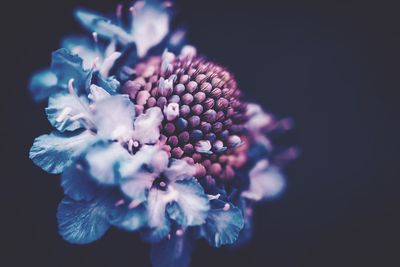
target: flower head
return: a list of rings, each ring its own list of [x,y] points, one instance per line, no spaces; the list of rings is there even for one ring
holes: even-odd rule
[[[77,10],[76,15],[79,22],[91,32],[91,38],[69,37],[63,41],[63,48],[53,52],[51,68],[32,77],[31,91],[36,101],[48,99],[47,118],[55,129],[52,133],[36,138],[29,155],[35,164],[50,173],[61,173],[61,185],[66,196],[59,205],[57,215],[61,237],[72,243],[84,244],[97,240],[112,226],[129,231],[138,231],[145,240],[152,243],[151,257],[154,266],[188,266],[193,241],[202,237],[212,246],[241,244],[250,236],[252,208],[255,202],[279,195],[285,186],[285,181],[280,169],[289,159],[296,157],[297,151],[292,148],[276,154],[270,134],[287,130],[292,126],[289,119],[280,120],[257,105],[245,100],[232,73],[226,68],[198,54],[194,47],[184,43],[184,33],[180,30],[170,31],[169,2],[139,1],[129,8],[131,19],[127,27],[122,19],[123,6],[118,6],[115,18],[109,18],[84,10]]]

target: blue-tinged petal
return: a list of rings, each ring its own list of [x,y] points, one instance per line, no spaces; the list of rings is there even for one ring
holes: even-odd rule
[[[122,140],[126,141],[132,138],[133,131],[133,124],[135,113],[134,106],[130,100],[128,95],[114,95],[116,96],[111,96],[95,103],[95,109],[94,122],[97,128],[99,136],[107,139],[116,140]]]
[[[249,188],[241,194],[243,197],[257,201],[264,199],[272,198],[278,196],[284,190],[285,186],[285,180],[282,174],[279,170],[275,168],[270,166],[267,160],[261,160],[252,169],[249,174]]]
[[[93,73],[92,82],[94,84],[101,87],[102,88],[109,93],[109,94],[114,95],[119,92],[120,87],[120,83],[115,77],[111,76],[112,77],[103,78],[100,73],[100,72],[97,71]]]
[[[122,147],[120,143],[116,142],[111,143],[105,142],[101,142],[89,148],[85,156],[86,161],[88,166],[88,170],[92,177],[101,184],[110,185],[116,184],[119,176],[116,172],[120,162],[125,161],[129,158],[132,157],[126,149]]]
[[[85,119],[90,119],[91,115],[89,111],[89,106],[86,97],[79,97],[74,94],[64,93],[60,93],[50,96],[48,106],[45,110],[49,121],[55,128],[61,132],[68,131],[73,131],[84,127],[82,120]]]
[[[98,184],[92,179],[88,173],[87,169],[82,164],[78,162],[73,164],[67,168],[66,168],[61,177],[61,185],[64,190],[64,193],[73,199],[77,201],[87,201],[92,200],[95,196],[96,192],[98,189]]]
[[[122,44],[126,44],[133,41],[132,36],[119,26],[115,24],[107,18],[92,12],[81,9],[78,9],[75,13],[76,17],[83,27],[87,28],[90,32],[96,32],[100,35],[106,38],[111,39],[115,38]]]
[[[162,112],[160,108],[156,107],[153,107],[146,110],[146,112],[138,116],[135,121],[134,126],[134,139],[139,141],[141,144],[145,144],[154,143],[158,141],[160,136],[160,129],[161,123],[164,117]]]
[[[67,48],[72,54],[77,55],[84,61],[82,65],[85,70],[92,68],[94,63],[99,60],[99,61],[103,61],[103,54],[99,52],[102,48],[95,47],[95,43],[93,40],[86,37],[76,36],[70,36],[63,39],[62,43],[62,47]],[[96,46],[100,46],[100,44],[96,42]]]
[[[140,205],[140,206],[131,209],[127,208],[127,207],[121,210],[116,218],[114,218],[110,221],[112,225],[113,225],[124,230],[131,231],[135,231],[147,225],[147,211],[145,206],[144,205]]]
[[[190,263],[193,246],[193,241],[189,233],[185,233],[181,235],[172,234],[170,239],[167,238],[160,242],[152,245],[150,254],[153,267],[188,267]]]
[[[41,136],[35,139],[30,151],[29,156],[37,166],[50,173],[60,173],[73,162],[87,145],[95,139],[94,135],[88,131],[84,131],[79,133],[64,133],[54,132],[50,134]]]
[[[58,80],[58,85],[66,88],[69,80],[74,78],[74,89],[76,89],[78,94],[84,93],[88,89],[92,73],[92,72],[83,69],[83,60],[79,56],[72,54],[69,50],[65,48],[61,48],[53,52],[52,55],[51,69],[53,73],[57,76]]]
[[[150,3],[146,3],[137,13],[134,17],[132,23],[132,29],[139,56],[141,57],[145,56],[148,50],[162,41],[169,31],[169,17],[164,7],[163,6]]]
[[[60,91],[60,88],[57,87],[57,77],[52,71],[48,70],[44,70],[37,73],[33,75],[30,81],[29,88],[30,92],[32,96],[35,101],[41,101],[45,99],[51,95],[52,94]]]
[[[238,201],[238,206],[240,209],[243,215],[244,225],[242,230],[241,230],[237,239],[234,243],[230,245],[230,247],[235,248],[239,248],[247,244],[248,242],[251,238],[253,234],[253,209],[252,204],[253,206],[253,201],[250,201],[241,197]]]
[[[174,203],[168,206],[167,211],[171,219],[175,220],[179,224],[183,226],[190,226],[199,225],[204,223],[207,216],[207,212],[209,211],[210,207],[208,198],[204,192],[204,190],[194,177],[189,179],[176,181],[170,184],[167,191],[173,196]]]
[[[57,216],[60,235],[68,242],[76,244],[86,244],[97,240],[104,235],[107,230],[109,229],[110,225],[108,221],[108,215],[110,207],[108,201],[105,197],[99,197],[89,202],[79,202],[68,198],[64,198],[58,207]]]
[[[238,236],[244,225],[243,215],[240,209],[234,206],[230,203],[216,199],[211,201],[211,208],[209,212],[205,224],[200,226],[200,235],[208,241],[211,246],[219,247],[222,245],[231,244],[237,240]]]

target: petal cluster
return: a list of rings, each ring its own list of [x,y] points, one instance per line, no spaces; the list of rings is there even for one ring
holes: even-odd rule
[[[196,56],[196,48],[185,44],[184,31],[170,28],[170,2],[138,1],[128,9],[129,20],[123,14],[124,6],[118,6],[115,16],[107,17],[84,10],[76,10],[76,19],[91,32],[91,38],[72,36],[63,39],[62,48],[52,53],[51,67],[32,76],[30,89],[35,101],[47,100],[46,116],[54,131],[36,138],[28,154],[35,164],[47,172],[61,175],[61,183],[65,196],[59,205],[57,215],[60,235],[70,243],[85,244],[98,240],[113,226],[126,231],[137,231],[144,240],[152,244],[151,255],[153,266],[188,266],[195,239],[205,239],[211,246],[240,245],[250,238],[252,210],[255,202],[278,196],[285,187],[285,180],[280,170],[288,160],[297,156],[297,150],[291,149],[276,152],[271,136],[291,128],[290,119],[278,119],[255,104],[244,101],[233,77],[225,68]]]

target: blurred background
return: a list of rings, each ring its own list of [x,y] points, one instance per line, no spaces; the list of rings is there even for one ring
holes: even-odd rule
[[[176,3],[177,12],[174,24],[187,25],[190,42],[197,47],[199,52],[229,67],[236,77],[246,95],[280,116],[291,116],[296,123],[295,129],[278,141],[283,144],[296,144],[303,150],[300,158],[289,165],[286,171],[288,185],[285,193],[279,198],[257,207],[255,214],[255,236],[247,246],[239,250],[209,248],[204,242],[199,242],[192,261],[192,267],[208,266],[257,267],[400,266],[399,253],[400,172],[398,111],[400,67],[400,19],[397,6],[390,1],[289,1],[254,1],[181,0]],[[34,104],[26,88],[32,73],[49,65],[51,52],[59,47],[61,39],[65,35],[84,32],[73,19],[73,9],[80,6],[110,14],[120,2],[128,5],[129,1],[106,0],[102,1],[77,0],[71,1],[29,1],[7,1],[2,4],[2,52],[1,137],[2,176],[1,189],[1,247],[0,266],[9,267],[30,266],[53,267],[74,267],[85,266],[108,267],[150,266],[148,247],[137,235],[112,229],[101,240],[87,246],[74,246],[63,241],[58,235],[55,215],[57,206],[62,197],[58,176],[46,174],[29,160],[28,152],[34,138],[51,130],[44,113],[45,104]]]

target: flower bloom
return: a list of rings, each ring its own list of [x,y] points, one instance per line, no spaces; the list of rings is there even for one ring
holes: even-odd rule
[[[194,47],[186,44],[183,30],[169,30],[170,2],[138,1],[129,9],[130,15],[129,27],[122,17],[123,7],[118,5],[116,15],[111,19],[83,10],[77,10],[76,16],[80,23],[92,33],[92,38],[68,37],[62,43],[63,47],[52,54],[51,68],[33,75],[30,88],[35,101],[49,99],[46,113],[49,121],[55,129],[52,133],[36,138],[30,151],[30,157],[37,166],[50,173],[61,174],[61,183],[65,196],[58,207],[57,216],[60,234],[68,243],[85,244],[98,240],[112,226],[129,231],[138,231],[144,239],[152,244],[151,257],[154,266],[189,266],[193,240],[204,238],[212,246],[243,244],[250,236],[252,211],[255,202],[278,196],[285,187],[285,180],[280,170],[286,161],[297,156],[293,147],[281,153],[276,153],[270,137],[292,127],[289,119],[279,120],[258,105],[245,100],[233,76],[228,69],[199,55]]]

